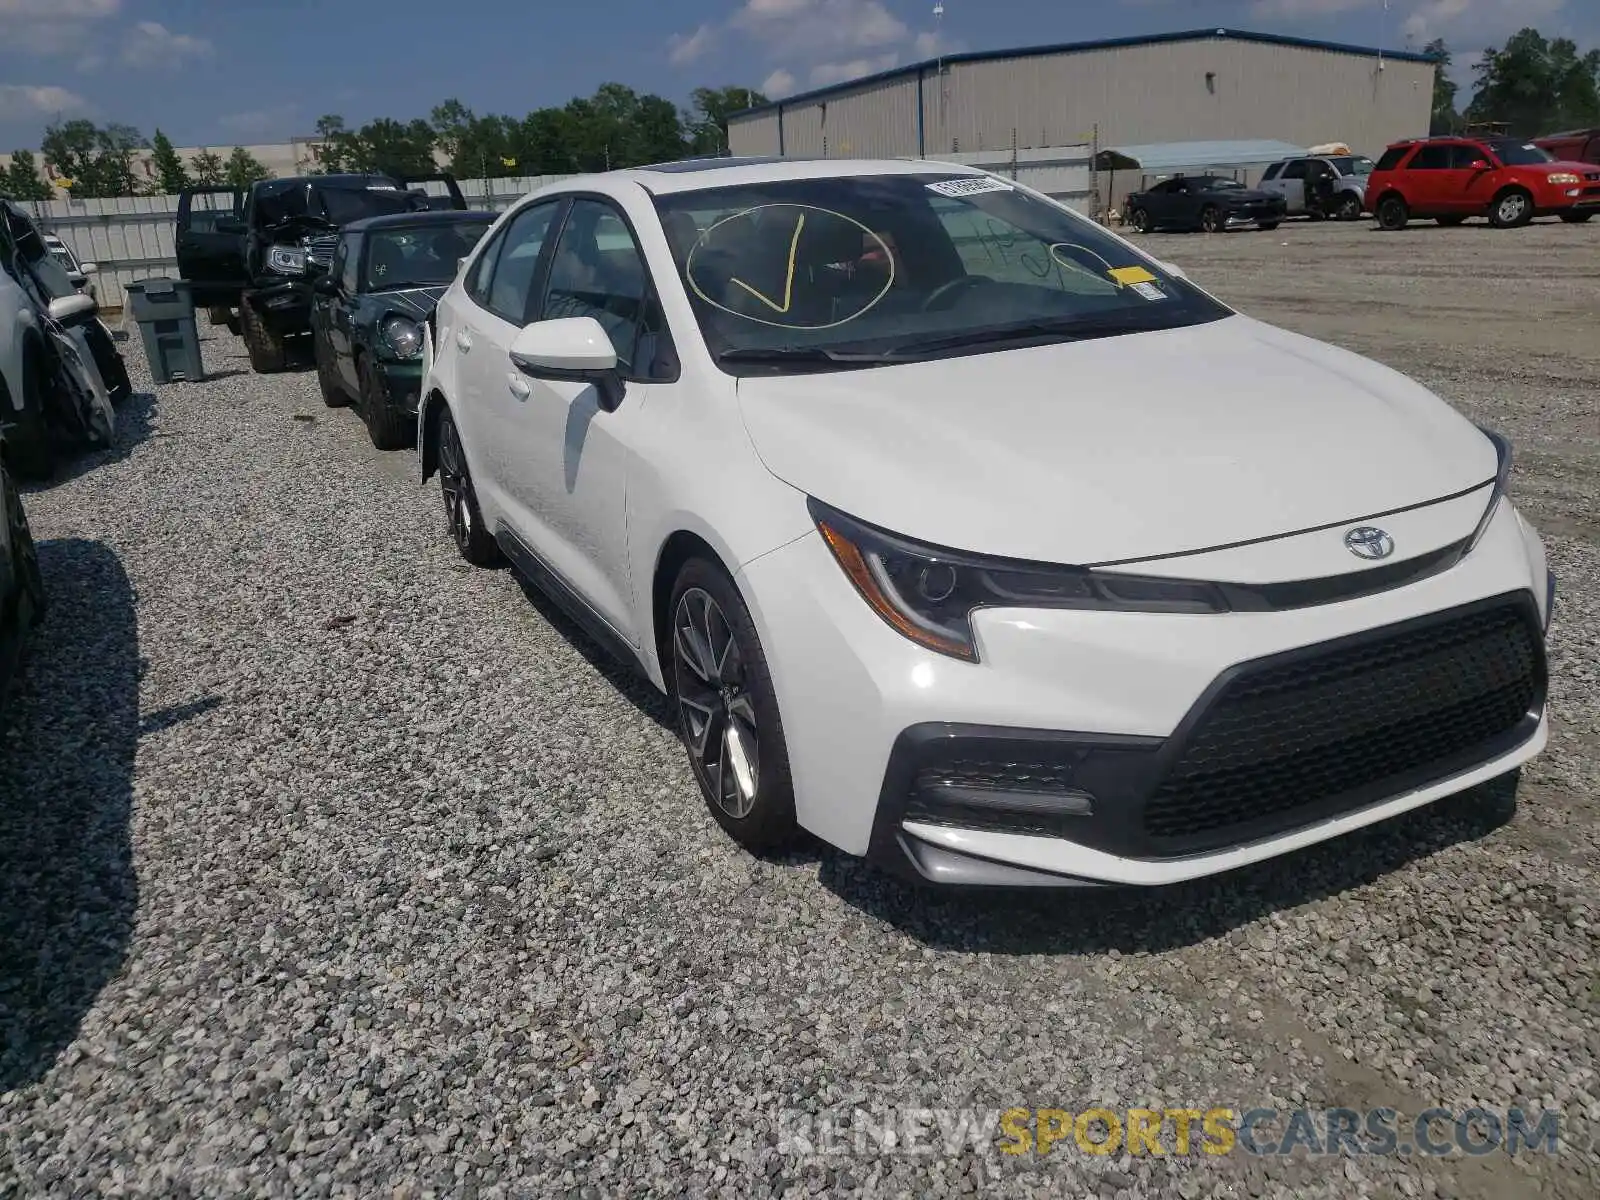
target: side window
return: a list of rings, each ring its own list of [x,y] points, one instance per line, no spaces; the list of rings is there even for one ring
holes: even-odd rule
[[[1409,150],[1410,146],[1400,146],[1387,149],[1375,165],[1374,171],[1391,171],[1397,168]]]
[[[1420,148],[1408,167],[1414,170],[1442,170],[1451,168],[1453,147],[1446,145],[1427,145]]]
[[[501,318],[520,327],[532,319],[533,301],[532,290],[539,261],[552,221],[561,201],[553,200],[525,208],[508,224],[499,248],[491,247],[485,258],[495,257],[484,306]]]
[[[1302,180],[1307,177],[1307,160],[1296,160],[1287,164],[1283,172],[1282,178],[1286,180]]]
[[[341,287],[348,294],[355,294],[358,289],[358,275],[361,252],[360,240],[358,236],[348,234],[340,239],[332,269],[338,276]]]
[[[1277,179],[1284,166],[1282,163],[1274,163],[1269,166],[1263,174],[1262,181],[1267,182]]]
[[[542,320],[592,315],[607,330],[617,354],[620,371],[629,378],[650,378],[656,357],[653,349],[664,329],[658,307],[651,302],[651,289],[643,257],[627,225],[610,205],[595,200],[579,199],[570,210],[552,258],[547,289],[537,317]]]

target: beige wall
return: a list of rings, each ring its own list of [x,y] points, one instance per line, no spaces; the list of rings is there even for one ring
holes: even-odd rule
[[[1223,38],[948,64],[942,80],[929,69],[922,82],[925,153],[932,154],[1010,148],[1014,132],[1019,148],[1089,142],[1097,126],[1101,146],[1174,141],[1269,138],[1304,145],[1338,140],[1374,157],[1393,139],[1427,134],[1434,72],[1433,64],[1387,59],[1381,72],[1376,57]],[[828,154],[917,154],[915,110],[917,78],[915,74],[783,109],[784,152],[791,155],[821,155],[822,104],[827,105]],[[735,154],[777,154],[775,111],[733,123],[729,139]]]

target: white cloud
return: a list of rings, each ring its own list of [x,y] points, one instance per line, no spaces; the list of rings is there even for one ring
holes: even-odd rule
[[[222,116],[217,119],[218,125],[234,137],[265,139],[275,137],[287,138],[294,125],[298,107],[292,103],[274,107],[235,113]]]
[[[20,121],[40,117],[54,118],[58,113],[86,111],[90,106],[83,97],[67,89],[53,85],[34,86],[26,85],[0,84],[0,120]]]
[[[1565,0],[1425,0],[1414,4],[1402,27],[1404,34],[1421,41],[1443,36],[1453,42],[1463,38],[1492,43],[1502,41],[1517,30],[1559,13],[1566,8]]]
[[[762,93],[769,97],[776,98],[791,94],[795,89],[796,79],[790,71],[779,67],[771,73],[763,82],[760,89]]]
[[[124,41],[121,60],[128,65],[143,68],[176,68],[186,60],[208,58],[215,51],[212,43],[204,38],[173,32],[159,22],[143,21],[136,24],[133,32]]]
[[[964,41],[951,38],[940,31],[924,31],[917,34],[912,46],[917,57],[923,59],[964,52],[968,47]]]
[[[877,56],[863,57],[841,62],[826,62],[818,64],[811,69],[809,76],[810,84],[815,87],[821,87],[873,74],[894,67],[899,61],[899,53],[891,51]]]
[[[1252,7],[1252,14],[1259,17],[1314,17],[1332,15],[1363,8],[1370,10],[1376,7],[1373,0],[1256,0]]]
[[[695,62],[706,54],[714,45],[717,39],[717,30],[711,24],[701,24],[693,33],[688,35],[674,34],[668,40],[668,55],[670,63],[680,66]]]
[[[731,19],[729,23],[775,52],[802,57],[828,56],[873,49],[903,41],[909,32],[907,26],[878,0],[749,0]]]
[[[115,16],[120,11],[120,0],[0,0],[0,41],[7,47],[40,56],[79,54],[95,23]]]

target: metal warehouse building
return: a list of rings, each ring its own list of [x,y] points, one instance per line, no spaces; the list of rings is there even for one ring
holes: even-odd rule
[[[927,156],[1018,148],[1095,144],[1099,147],[1194,140],[1273,139],[1302,146],[1337,141],[1375,157],[1391,140],[1428,133],[1435,66],[1427,56],[1232,30],[1214,29],[1016,50],[956,54],[801,94],[736,114],[729,121],[729,149],[733,155],[783,155],[799,157]]]

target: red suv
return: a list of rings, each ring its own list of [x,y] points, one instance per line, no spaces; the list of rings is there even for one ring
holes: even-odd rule
[[[1456,225],[1473,216],[1486,216],[1495,227],[1508,228],[1526,224],[1537,215],[1559,215],[1563,221],[1582,223],[1600,209],[1600,165],[1558,160],[1534,143],[1512,138],[1433,137],[1391,144],[1369,176],[1364,201],[1382,229],[1399,230],[1413,217],[1431,217],[1443,225]]]

